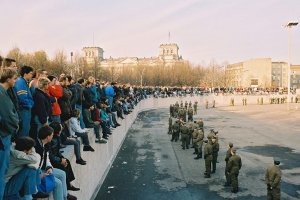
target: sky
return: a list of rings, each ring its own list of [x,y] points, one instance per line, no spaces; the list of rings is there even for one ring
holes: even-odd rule
[[[81,53],[81,48],[89,46],[96,46],[104,48],[104,58],[131,57],[150,57],[159,56],[159,44],[176,43],[179,47],[179,53],[185,59],[195,64],[202,64],[206,65],[213,61],[219,63],[234,63],[256,58],[270,58],[274,61],[288,61],[288,30],[282,27],[290,21],[300,21],[300,0],[50,0],[1,0],[0,37],[0,55],[6,55],[11,48],[19,47],[21,51],[30,53],[40,50],[45,50],[51,59],[58,50],[64,50],[68,56],[72,52]],[[291,64],[300,64],[300,25],[291,29]]]

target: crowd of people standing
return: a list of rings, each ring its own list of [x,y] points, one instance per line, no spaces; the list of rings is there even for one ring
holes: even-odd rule
[[[40,188],[45,177],[52,175],[54,178],[55,186],[52,191],[54,200],[78,199],[73,195],[67,192],[81,190],[71,183],[75,178],[70,161],[63,156],[61,149],[68,145],[74,146],[74,153],[76,157],[76,164],[81,165],[87,164],[81,154],[81,150],[95,152],[87,135],[91,132],[87,129],[92,129],[96,139],[95,143],[105,145],[116,127],[121,125],[118,121],[124,119],[124,115],[131,113],[135,106],[141,99],[146,98],[146,91],[140,88],[135,88],[129,85],[122,85],[115,82],[106,82],[98,80],[91,76],[86,79],[82,78],[75,80],[71,76],[64,74],[57,76],[50,74],[44,69],[35,69],[30,66],[21,66],[18,71],[15,60],[8,58],[4,59],[0,58],[5,68],[0,72],[0,126],[0,199],[27,199],[44,198],[49,196],[49,192]]]

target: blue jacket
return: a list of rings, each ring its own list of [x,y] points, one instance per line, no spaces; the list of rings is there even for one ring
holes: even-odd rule
[[[14,86],[14,89],[17,95],[20,108],[20,110],[25,109],[30,109],[33,107],[34,103],[32,95],[28,85],[26,81],[23,77],[19,77],[21,78],[18,78]]]
[[[115,93],[113,88],[112,85],[109,85],[105,87],[105,95],[110,97],[114,97],[114,93]]]
[[[19,117],[17,112],[15,108],[13,103],[8,95],[6,90],[0,84],[0,105],[1,103],[0,110],[0,137],[4,137],[11,134],[15,134],[17,131],[19,123]]]
[[[94,104],[98,103],[98,95],[99,97],[97,89],[98,88],[94,85],[92,85],[90,88],[92,96],[93,103],[96,103]]]

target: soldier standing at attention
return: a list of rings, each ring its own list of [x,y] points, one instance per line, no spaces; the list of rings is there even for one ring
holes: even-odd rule
[[[193,111],[192,107],[189,107],[188,110],[188,121],[193,121]]]
[[[194,108],[194,113],[196,116],[197,112],[197,106],[198,102],[196,101],[193,106]]]
[[[211,140],[205,140],[204,142],[206,143],[204,148],[204,152],[205,166],[206,171],[205,171],[204,175],[206,175],[203,177],[207,178],[210,178],[211,170],[212,154],[212,144]]]
[[[189,103],[189,107],[192,107],[192,102],[190,101]]]
[[[229,174],[231,182],[232,189],[231,192],[233,193],[237,193],[238,191],[238,180],[239,170],[240,170],[242,166],[242,162],[240,156],[236,155],[236,149],[232,148],[231,151],[231,156],[228,162],[227,173]]]
[[[214,137],[213,135],[212,142],[212,147],[213,151],[212,156],[212,163],[213,169],[211,173],[215,173],[216,169],[216,165],[218,156],[219,149],[219,145],[216,134]]]
[[[197,124],[202,131],[204,132],[204,125],[203,120],[201,117],[197,122]]]
[[[185,101],[185,109],[189,108],[188,107],[188,103],[189,102]]]
[[[169,120],[169,125],[168,130],[168,134],[172,134],[172,118],[170,115]]]
[[[183,105],[183,101],[180,102],[180,106],[182,109]]]
[[[226,187],[231,185],[231,182],[229,174],[227,173],[228,169],[227,171],[228,167],[228,162],[230,158],[232,155],[231,156],[231,151],[233,147],[233,143],[229,142],[228,147],[228,149],[226,153],[225,162],[226,162],[225,169],[225,173],[226,181],[224,185]]]
[[[265,175],[265,181],[267,185],[267,199],[270,200],[280,200],[280,185],[282,173],[278,165],[280,164],[280,161],[278,159],[274,159],[274,165],[268,167]]]
[[[171,140],[173,143],[174,139],[176,143],[177,142],[179,138],[180,128],[180,121],[178,120],[176,120],[172,127],[172,138]]]
[[[184,148],[189,149],[188,141],[189,139],[189,130],[186,124],[183,124],[180,129],[181,135],[182,145],[182,149],[184,150],[186,149]]]
[[[193,142],[195,151],[194,154],[198,155],[193,159],[197,159],[195,160],[202,158],[202,147],[203,143],[204,135],[203,131],[198,127],[193,131]]]

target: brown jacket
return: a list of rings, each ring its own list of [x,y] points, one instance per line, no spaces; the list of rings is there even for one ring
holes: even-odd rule
[[[271,186],[273,188],[280,188],[280,183],[282,174],[280,168],[278,166],[274,165],[272,166],[270,166],[267,170],[265,176],[265,180],[266,184]]]

